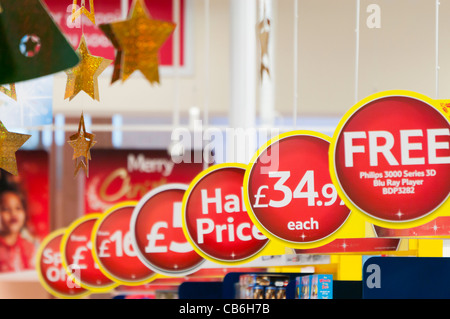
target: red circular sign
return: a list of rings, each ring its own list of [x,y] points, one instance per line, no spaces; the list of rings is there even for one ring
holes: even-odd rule
[[[428,215],[439,207],[448,197],[450,190],[450,126],[445,116],[434,107],[421,99],[405,96],[387,96],[375,99],[360,106],[346,118],[335,136],[332,163],[337,181],[345,197],[359,210],[379,221],[398,224],[416,220]]]
[[[133,246],[132,234],[130,230],[130,223],[133,211],[136,206],[123,203],[113,207],[102,215],[94,226],[93,235],[93,255],[101,270],[106,275],[113,280],[119,283],[129,285],[139,285],[150,281],[156,274],[141,262]]]
[[[205,261],[193,248],[184,235],[182,227],[182,200],[188,185],[180,184],[168,184],[154,189],[145,195],[136,206],[132,216],[130,229],[134,240],[134,246],[142,262],[156,272],[170,276],[183,276],[197,271]]]
[[[334,233],[340,228],[349,216],[350,211],[340,199],[330,177],[328,166],[328,156],[329,144],[328,137],[319,134],[306,131],[296,131],[281,135],[274,141],[260,151],[258,156],[248,171],[246,177],[247,196],[254,219],[270,236],[296,246],[320,242]]]
[[[191,242],[202,255],[211,260],[226,263],[235,263],[244,261],[256,256],[265,246],[268,242],[268,238],[261,234],[248,215],[243,198],[243,179],[245,172],[245,166],[229,164],[223,165],[219,164],[209,168],[198,175],[191,184],[183,201],[183,217],[184,229]]]
[[[67,230],[62,239],[61,245],[62,263],[68,273],[72,273],[77,283],[93,291],[106,291],[118,285],[102,273],[94,259],[92,253],[92,243],[91,238],[94,225],[101,214],[90,214],[76,220]]]
[[[43,286],[49,292],[56,297],[65,298],[79,298],[89,293],[89,291],[76,284],[68,275],[62,265],[60,248],[64,230],[56,231],[48,235],[41,244],[37,257],[37,272]]]

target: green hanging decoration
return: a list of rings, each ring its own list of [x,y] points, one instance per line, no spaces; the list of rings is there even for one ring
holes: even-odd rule
[[[40,0],[0,0],[0,84],[8,84],[28,80],[59,72],[76,66],[79,62],[79,58],[75,51],[55,23],[45,7]]]

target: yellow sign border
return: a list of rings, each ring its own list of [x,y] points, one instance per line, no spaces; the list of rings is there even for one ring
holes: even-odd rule
[[[434,108],[449,122],[449,120],[445,115],[441,108],[440,110],[439,100],[435,100],[425,95],[416,92],[405,90],[389,90],[373,94],[361,100],[348,110],[340,120],[336,128],[331,141],[329,155],[329,169],[333,184],[337,190],[340,197],[351,210],[357,214],[362,214],[366,220],[373,224],[386,228],[397,229],[402,229],[411,228],[422,225],[431,221],[440,216],[446,216],[443,212],[449,208],[450,203],[449,196],[433,211],[420,218],[414,220],[401,222],[393,222],[380,219],[370,215],[360,209],[350,201],[341,187],[338,180],[334,163],[334,156],[336,148],[337,140],[343,128],[349,119],[360,109],[370,102],[383,98],[396,96],[409,97],[423,102]]]
[[[46,236],[42,241],[36,254],[36,270],[41,284],[47,292],[56,297],[62,299],[80,299],[91,294],[91,291],[84,288],[80,287],[85,290],[81,293],[73,295],[67,295],[59,292],[50,287],[46,281],[43,275],[41,270],[40,261],[42,257],[44,249],[50,241],[54,239],[59,236],[63,236],[65,232],[65,228],[61,228],[53,231]],[[65,268],[62,269],[67,272]]]
[[[72,272],[68,269],[68,265],[65,256],[65,249],[67,244],[68,238],[74,229],[84,222],[94,219],[100,218],[102,214],[100,213],[90,213],[78,218],[72,222],[66,230],[61,241],[61,257],[62,265],[68,275],[73,277],[75,282],[80,286],[93,292],[106,292],[112,290],[120,284],[113,282],[111,284],[101,287],[88,285],[82,282],[78,279],[73,276]],[[92,237],[92,231],[91,234]],[[91,237],[88,238],[91,239]]]
[[[243,169],[245,173],[247,165],[239,163],[222,163],[213,165],[202,171],[192,180],[187,189],[183,197],[182,206],[182,226],[184,234],[186,238],[190,243],[196,252],[205,259],[222,265],[241,265],[253,260],[259,257],[264,255],[265,248],[269,246],[270,240],[269,238],[264,246],[257,252],[253,255],[246,258],[235,261],[228,261],[216,258],[213,257],[205,253],[197,246],[195,242],[191,237],[187,229],[186,220],[186,208],[187,202],[192,191],[197,184],[205,177],[211,173],[222,169],[231,168],[236,168]]]
[[[250,202],[248,190],[250,174],[253,168],[255,163],[261,154],[269,147],[283,139],[290,137],[301,135],[306,135],[316,137],[324,140],[330,143],[331,139],[330,137],[322,133],[308,130],[295,130],[280,134],[272,138],[263,145],[256,151],[247,167],[244,179],[244,201],[247,208],[247,211],[252,221],[263,234],[274,242],[282,244],[289,248],[304,249],[310,249],[320,247],[331,242],[336,239],[341,238],[352,238],[353,236],[360,237],[361,234],[348,235],[343,237],[343,232],[348,233],[347,229],[351,229],[351,225],[356,225],[356,221],[354,221],[353,215],[351,210],[345,221],[331,234],[321,239],[311,242],[304,243],[288,241],[273,234],[261,224],[254,214],[252,206]]]
[[[116,204],[108,209],[98,218],[93,227],[91,235],[92,249],[92,253],[94,260],[97,264],[101,272],[107,277],[113,281],[119,284],[129,286],[136,286],[145,284],[149,283],[158,278],[159,274],[150,269],[154,273],[147,278],[141,280],[133,281],[128,281],[113,275],[102,263],[99,258],[95,248],[96,246],[96,235],[103,221],[109,216],[121,208],[127,207],[131,207],[134,209],[138,202],[136,201],[125,201]],[[145,264],[144,266],[148,268]],[[138,258],[138,256],[135,257]]]

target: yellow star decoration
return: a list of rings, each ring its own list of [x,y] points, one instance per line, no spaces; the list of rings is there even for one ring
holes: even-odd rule
[[[270,72],[269,68],[266,64],[267,61],[264,58],[269,56],[268,49],[270,29],[270,21],[266,16],[263,20],[258,23],[257,27],[257,31],[259,35],[260,47],[261,52],[260,59],[260,75],[261,79],[262,79],[264,71],[266,72],[269,77],[270,77]],[[265,12],[265,7],[264,9],[264,14]]]
[[[17,101],[17,97],[16,93],[15,84],[13,83],[14,84],[9,84],[10,88],[8,89],[2,85],[0,85],[0,92],[1,92],[8,96],[14,100]]]
[[[91,133],[86,132],[83,113],[79,123],[78,132],[70,136],[68,143],[74,150],[74,153],[72,159],[75,160],[75,168],[74,177],[77,175],[80,168],[84,170],[87,177],[89,176],[89,160],[91,160],[90,149],[97,143],[94,141],[95,135]]]
[[[9,132],[0,120],[0,167],[6,171],[14,175],[18,174],[16,158],[15,153],[31,136],[31,135],[15,133]]]
[[[134,71],[139,70],[147,78],[150,83],[159,83],[159,60],[158,53],[160,48],[173,32],[176,26],[176,23],[158,20],[153,20],[150,15],[142,0],[134,0],[127,20],[111,23],[111,29],[120,47],[122,56],[120,67],[122,72],[121,77],[124,82]]]
[[[73,99],[80,91],[84,91],[93,99],[99,101],[98,82],[98,76],[110,65],[112,61],[104,58],[91,55],[86,44],[84,34],[81,38],[79,46],[76,51],[80,55],[80,60],[79,64],[71,69],[66,70],[67,79],[65,95],[65,99],[69,98],[69,101]]]
[[[72,16],[72,22],[73,22],[79,17],[83,14],[91,20],[91,22],[95,25],[94,1],[95,0],[89,0],[90,11],[87,10],[85,6],[85,0],[81,0],[81,6],[77,11],[77,0],[74,0],[73,3],[72,9],[72,13],[71,18]]]

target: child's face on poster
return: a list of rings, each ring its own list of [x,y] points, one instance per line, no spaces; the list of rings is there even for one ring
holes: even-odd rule
[[[19,233],[23,227],[25,222],[26,214],[23,206],[21,200],[17,194],[10,192],[6,192],[0,196],[0,219],[1,231],[5,233]]]

